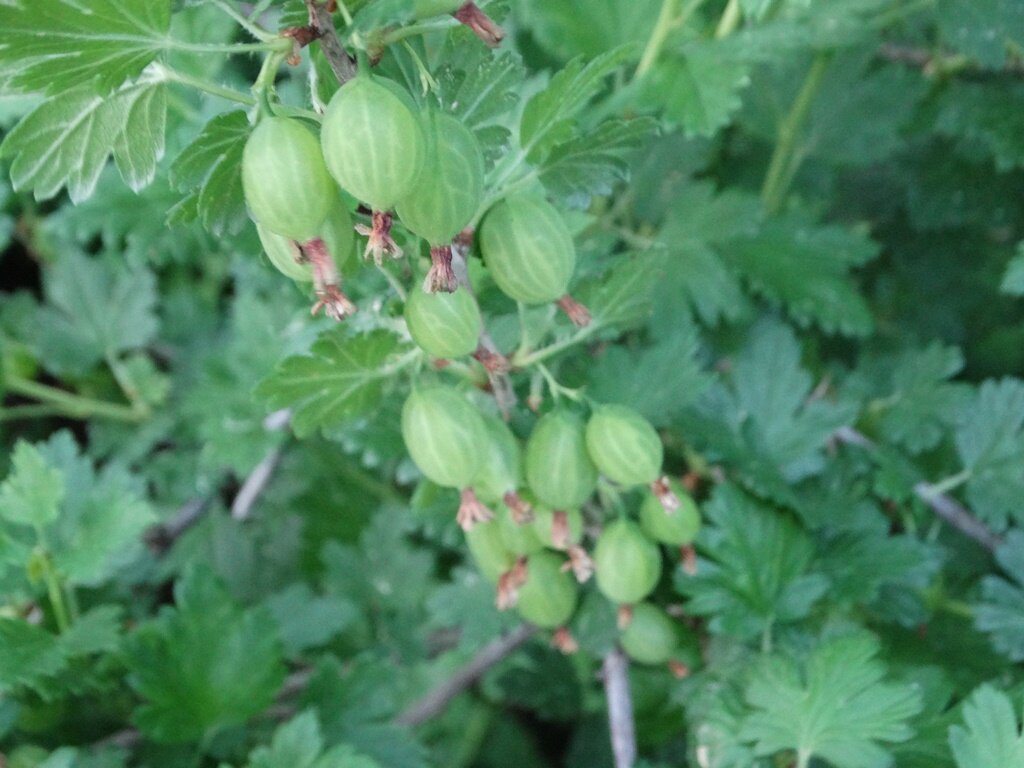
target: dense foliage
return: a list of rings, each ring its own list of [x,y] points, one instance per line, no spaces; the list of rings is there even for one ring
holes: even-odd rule
[[[632,763],[631,723],[643,765],[709,768],[1023,768],[1024,498],[1024,3],[1019,0],[510,0],[478,4],[432,0],[221,0],[0,0],[0,684],[0,764],[13,768],[162,768],[624,767]],[[619,675],[628,656],[632,713]]]

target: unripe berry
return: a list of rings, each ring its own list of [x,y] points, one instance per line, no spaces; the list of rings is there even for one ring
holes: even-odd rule
[[[627,487],[652,483],[660,477],[663,460],[663,448],[660,438],[651,424],[633,409],[619,405],[603,405],[596,408],[586,427],[586,441],[589,454],[601,473],[611,480]]]
[[[482,321],[479,309],[473,296],[463,287],[452,293],[436,293],[428,294],[418,290],[411,291],[406,301],[404,314],[410,334],[417,345],[434,358],[451,359],[469,355],[477,348],[482,327]]]
[[[516,558],[505,545],[500,526],[497,519],[476,524],[466,532],[466,539],[469,550],[480,571],[485,578],[492,583],[497,584],[500,577],[512,567]]]
[[[679,644],[680,631],[682,627],[661,609],[649,603],[641,603],[632,607],[632,614],[628,625],[621,635],[620,642],[624,651],[635,661],[644,664],[658,665],[666,663],[673,659]]]
[[[254,220],[272,232],[300,243],[316,237],[337,196],[315,136],[298,120],[281,117],[269,117],[261,120],[251,134],[243,150],[242,167],[242,180],[245,199]]]
[[[522,483],[522,472],[521,449],[518,441],[506,423],[496,416],[485,414],[483,418],[487,436],[486,449],[480,472],[473,482],[481,499],[487,502],[501,502],[509,491],[515,491]]]
[[[518,195],[509,197],[493,206],[484,217],[480,230],[480,246],[487,268],[498,287],[511,298],[527,304],[540,304],[554,301],[566,294],[575,268],[576,255],[572,236],[557,210],[540,197],[532,195]]]
[[[402,435],[412,459],[427,478],[444,487],[460,489],[470,486],[479,470],[485,451],[486,432],[481,415],[458,391],[445,386],[429,386],[414,389],[405,402],[402,413]]]
[[[577,586],[572,576],[562,570],[563,561],[555,554],[543,551],[534,554],[528,559],[526,582],[519,588],[518,601],[518,611],[524,619],[542,628],[550,629],[562,626],[570,619],[576,607],[578,595]]]
[[[619,519],[607,525],[598,540],[593,556],[596,580],[599,588],[609,599],[618,604],[633,604],[645,598],[656,586],[661,574],[661,558],[657,545],[645,537],[637,524],[625,519]]]
[[[671,546],[684,546],[693,542],[701,526],[701,517],[696,504],[679,482],[672,480],[670,484],[671,491],[680,504],[673,512],[666,512],[660,499],[652,493],[646,492],[639,513],[640,525],[646,535],[655,540]]]
[[[580,507],[594,491],[597,481],[597,471],[586,450],[583,423],[579,417],[565,410],[556,410],[542,417],[535,426],[528,440],[525,455],[525,474],[529,486],[539,501],[553,508],[566,510]]]
[[[396,205],[396,212],[407,229],[426,240],[432,246],[448,245],[470,223],[480,205],[483,191],[484,165],[482,151],[473,133],[455,118],[433,109],[425,121],[427,128],[426,161],[415,185]]]
[[[537,534],[531,523],[518,523],[507,506],[501,505],[497,513],[497,519],[501,532],[502,540],[509,551],[516,555],[529,555],[544,548],[544,543]]]
[[[411,191],[423,166],[425,146],[422,128],[417,117],[401,98],[371,75],[361,73],[339,89],[332,99],[325,114],[321,135],[323,155],[330,173],[343,188],[376,211],[386,211]]]
[[[314,278],[312,264],[299,262],[300,255],[299,244],[289,238],[276,234],[258,223],[256,227],[260,241],[271,264],[287,277],[298,282],[311,282]],[[323,239],[337,266],[341,266],[353,252],[354,234],[351,216],[338,198],[328,215],[317,231],[316,236]]]

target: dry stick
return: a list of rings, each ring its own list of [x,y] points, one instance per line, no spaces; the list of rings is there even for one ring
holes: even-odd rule
[[[926,482],[917,482],[913,488],[915,495],[928,506],[943,520],[988,550],[993,551],[1001,542],[1000,537],[990,530],[967,509],[949,495],[942,493],[936,493],[932,485]],[[839,443],[856,446],[870,450],[876,448],[874,441],[851,427],[842,427],[832,434]]]
[[[525,643],[536,631],[535,627],[525,624],[504,636],[496,639],[487,645],[451,677],[405,710],[397,719],[398,724],[411,727],[419,725],[441,714],[453,699],[476,682],[482,675]]]
[[[920,69],[928,73],[936,70],[936,64],[940,70],[943,63],[942,54],[933,52],[923,48],[901,45],[897,43],[888,42],[882,44],[878,50],[878,56],[887,61]],[[957,71],[973,76],[980,77],[1002,74],[1014,76],[1024,76],[1024,60],[1008,59],[1001,69],[989,70],[982,70],[968,63]]]
[[[606,694],[609,725],[615,768],[632,768],[636,760],[637,752],[635,728],[631,695],[628,676],[628,661],[623,651],[616,646],[605,657],[603,663],[603,681]]]
[[[506,419],[517,401],[516,395],[509,376],[507,372],[485,366],[486,370],[495,399],[502,414]],[[470,246],[459,236],[451,246],[452,258],[452,268],[460,284],[477,300],[469,278],[467,258]],[[480,345],[487,352],[498,357],[503,356],[485,326],[480,334]]]
[[[356,66],[341,44],[334,26],[332,14],[328,11],[325,5],[315,0],[305,0],[309,15],[310,24],[318,32],[321,48],[339,82],[343,84],[355,77],[357,73]]]
[[[234,520],[243,521],[249,517],[255,503],[266,489],[282,458],[282,452],[280,448],[276,447],[269,450],[263,458],[246,478],[234,499],[231,508],[231,516]]]

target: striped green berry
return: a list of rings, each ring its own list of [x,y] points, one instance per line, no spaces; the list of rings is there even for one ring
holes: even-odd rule
[[[243,151],[242,166],[242,182],[246,202],[254,221],[274,233],[295,241],[304,242],[316,237],[336,198],[333,184],[327,170],[315,136],[298,120],[280,117],[269,117],[260,121],[250,136]]]
[[[590,455],[601,474],[613,481],[625,486],[645,485],[653,482],[659,478],[663,461],[663,448],[660,438],[651,424],[633,409],[619,405],[604,405],[596,408],[586,427],[586,443]]]
[[[426,240],[433,246],[447,245],[468,225],[476,213],[482,199],[484,168],[482,151],[473,133],[454,117],[433,110],[426,120],[427,130],[426,160],[422,171],[412,190],[396,204],[396,212],[407,229]]]
[[[599,538],[593,556],[597,586],[612,601],[619,604],[631,604],[641,601],[654,589],[661,575],[661,558],[657,545],[646,538],[637,523],[624,519],[618,519],[607,526]]]
[[[343,188],[376,211],[389,210],[412,190],[422,169],[425,153],[425,141],[418,117],[392,89],[382,84],[370,75],[361,74],[341,87],[331,101],[325,114],[321,137],[323,155],[330,173]]]
[[[256,227],[260,241],[271,264],[287,277],[298,282],[309,282],[314,279],[313,270],[310,264],[299,261],[301,255],[297,243],[289,238],[278,235],[258,223]],[[338,199],[317,232],[317,236],[323,239],[336,264],[340,267],[352,254],[354,242],[354,233],[351,215]]]
[[[507,425],[499,418],[489,414],[483,416],[487,437],[486,455],[482,462],[480,472],[474,481],[474,486],[481,499],[489,503],[502,501],[508,492],[514,492],[522,483],[521,449],[518,441]]]
[[[441,386],[430,386],[414,389],[405,402],[402,413],[402,435],[412,459],[426,477],[440,486],[461,489],[469,487],[479,470],[485,451],[486,432],[481,415],[457,390]]]
[[[542,417],[534,427],[527,443],[524,465],[527,482],[537,499],[542,503],[556,509],[579,508],[595,490],[597,481],[597,471],[586,450],[583,423],[579,417],[565,410],[556,410]]]
[[[519,590],[517,606],[520,614],[524,619],[542,628],[551,629],[564,625],[571,617],[576,607],[578,595],[578,591],[576,583],[571,575],[562,571],[563,560],[552,552],[539,552],[530,556],[527,565],[527,579]]]
[[[644,664],[656,665],[666,663],[673,659],[678,646],[681,626],[661,609],[649,603],[641,603],[633,607],[631,618],[628,625],[621,635],[620,642],[624,651],[635,661]]]
[[[496,584],[501,576],[512,567],[515,562],[515,557],[506,546],[503,538],[500,523],[496,520],[477,523],[466,532],[467,545],[474,560],[483,576],[489,581]]]
[[[539,196],[518,195],[504,199],[489,210],[482,223],[480,234],[480,246],[487,268],[498,287],[511,298],[527,304],[541,304],[557,300],[566,294],[575,267],[576,255],[572,236],[557,210]]]
[[[404,313],[409,332],[416,344],[433,357],[445,359],[457,358],[470,354],[477,348],[482,327],[481,315],[475,300],[468,290],[461,288],[452,293],[427,293],[417,290],[411,292],[406,302]]]
[[[502,539],[507,549],[515,555],[529,555],[544,548],[544,543],[538,535],[532,523],[519,523],[508,508],[502,504],[497,514],[497,521],[501,530]]]
[[[654,493],[646,492],[639,513],[640,524],[645,534],[654,540],[672,546],[684,546],[693,542],[701,526],[701,517],[696,504],[679,482],[670,480],[670,489],[680,505],[673,512],[667,512],[661,500]]]

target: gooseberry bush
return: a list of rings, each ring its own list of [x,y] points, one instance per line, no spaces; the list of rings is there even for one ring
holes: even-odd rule
[[[0,765],[9,768],[427,768],[629,768],[1024,768],[1024,310],[1024,1],[987,0],[0,0]]]

